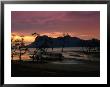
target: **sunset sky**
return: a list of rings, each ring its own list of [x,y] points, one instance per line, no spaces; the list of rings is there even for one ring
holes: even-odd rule
[[[54,38],[61,36],[62,36],[62,33],[67,33],[72,36],[74,37],[78,37],[82,39],[88,39],[95,38],[100,39],[100,12],[98,11],[12,11],[11,14],[11,29],[12,33],[16,35],[16,38],[19,38],[19,35],[22,35],[26,36],[23,38],[28,42],[32,42],[34,39],[34,37],[30,35],[34,32],[39,33],[41,35],[47,35]]]

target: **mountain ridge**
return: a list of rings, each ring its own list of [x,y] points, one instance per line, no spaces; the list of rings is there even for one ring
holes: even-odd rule
[[[27,45],[28,48],[35,48],[42,47],[49,48],[54,47],[52,48],[59,47],[80,47],[84,46],[87,47],[85,46],[99,47],[100,45],[100,40],[94,38],[89,40],[84,40],[77,37],[72,37],[68,35],[68,36],[54,38],[46,36],[47,35],[42,35],[44,36],[37,36],[34,41],[35,42],[30,43],[32,44]]]

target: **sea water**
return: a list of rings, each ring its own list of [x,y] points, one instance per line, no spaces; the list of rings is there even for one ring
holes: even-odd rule
[[[65,59],[81,59],[82,60],[83,59],[83,60],[87,60],[90,59],[88,55],[85,55],[79,52],[82,52],[85,49],[81,47],[65,47],[63,48],[63,52],[62,52],[62,48],[53,48],[53,51],[52,48],[49,48],[47,49],[47,52],[53,52],[53,53],[61,53]],[[28,48],[29,51],[25,53],[24,55],[21,56],[22,60],[27,60],[28,61],[28,60],[32,60],[29,56],[30,54],[32,54],[36,48]],[[68,63],[69,64],[70,63],[70,64],[74,62],[75,64],[76,60],[69,60],[68,61],[66,60],[66,63],[65,60],[63,62],[56,62],[60,64],[62,63],[65,63],[65,64]],[[19,60],[19,55],[16,55],[13,57],[13,60]],[[99,61],[99,58],[94,58],[95,60]],[[91,59],[93,59],[92,57]],[[54,63],[56,63],[55,61]],[[75,61],[75,62],[74,61]]]

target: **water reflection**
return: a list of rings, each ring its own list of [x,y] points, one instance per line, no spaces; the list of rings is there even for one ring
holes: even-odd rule
[[[99,61],[100,60],[98,56],[89,55],[85,54],[83,54],[83,50],[82,47],[65,47],[64,50],[64,52],[61,52],[61,49],[63,48],[55,48],[54,47],[53,52],[51,48],[48,48],[47,52],[59,53],[63,53],[62,54],[64,57],[65,58],[69,59],[68,58],[72,59],[70,58],[75,59],[81,59],[88,60],[89,59]],[[29,51],[27,52],[23,55],[22,56],[22,60],[33,60],[28,56],[32,54],[33,54],[33,53],[36,48],[28,48]],[[19,60],[19,56],[17,55],[15,55],[13,59],[15,60]],[[73,64],[72,60],[71,62],[69,61],[70,64],[72,62]],[[65,62],[64,60],[63,63]],[[66,61],[66,63],[67,63],[67,62]]]

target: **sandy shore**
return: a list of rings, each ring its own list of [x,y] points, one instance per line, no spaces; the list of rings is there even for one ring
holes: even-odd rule
[[[14,77],[96,77],[100,76],[100,64],[97,62],[93,62],[87,61],[89,62],[85,61],[84,63],[74,64],[59,64],[50,62],[46,63],[40,63],[34,62],[34,64],[31,60],[31,62],[27,61],[20,62],[16,61],[12,61],[11,68],[11,76]]]

